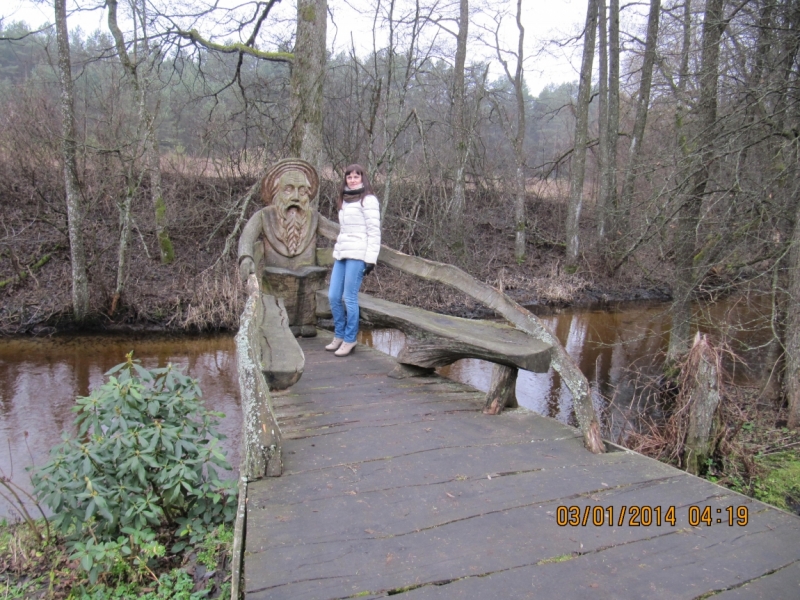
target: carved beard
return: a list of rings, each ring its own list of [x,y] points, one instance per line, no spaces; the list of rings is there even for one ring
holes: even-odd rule
[[[300,246],[305,237],[305,231],[308,225],[308,220],[305,215],[305,211],[296,206],[291,206],[288,210],[283,213],[284,242],[291,255],[297,255],[301,249]]]

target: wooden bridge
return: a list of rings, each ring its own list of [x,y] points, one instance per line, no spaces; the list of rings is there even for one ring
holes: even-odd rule
[[[319,599],[374,598],[400,594],[410,599],[625,598],[739,598],[800,599],[800,519],[640,455],[615,448],[604,454],[587,453],[579,431],[521,409],[493,416],[482,415],[485,394],[437,376],[397,380],[387,377],[396,361],[373,349],[359,347],[353,356],[340,360],[322,349],[331,336],[324,334],[301,342],[306,358],[306,373],[289,391],[273,394],[273,408],[283,431],[283,475],[248,484],[243,588],[247,599]]]
[[[324,351],[330,333],[295,340],[295,334],[315,334],[311,319],[326,312],[326,293],[316,293],[324,274],[325,252],[315,251],[314,232],[335,240],[339,227],[307,209],[315,193],[313,169],[302,163],[311,192],[302,197],[290,185],[272,185],[298,161],[282,161],[265,177],[263,190],[276,190],[274,204],[249,220],[239,244],[240,262],[249,295],[236,340],[244,423],[244,447],[233,557],[232,599],[320,599],[375,598],[400,594],[411,599],[626,598],[800,598],[800,519],[669,466],[602,442],[587,380],[551,333],[530,313],[503,294],[454,267],[417,258],[383,247],[378,261],[408,273],[455,287],[497,312],[508,324],[466,321],[362,296],[362,318],[370,325],[399,327],[406,335],[405,350],[395,359],[364,346],[345,359]],[[579,430],[516,407],[514,391],[518,368],[544,372],[552,366],[571,389]],[[488,395],[438,376],[433,369],[464,357],[478,357],[496,363]],[[261,251],[254,240],[264,227],[281,227],[281,210],[307,215],[314,227],[299,238],[266,232],[270,246]],[[710,418],[691,421],[691,433],[700,441],[709,434]]]

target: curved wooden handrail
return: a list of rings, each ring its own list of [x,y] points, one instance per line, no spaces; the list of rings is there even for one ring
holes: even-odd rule
[[[282,470],[281,453],[281,432],[272,408],[270,391],[260,364],[258,337],[260,333],[257,320],[262,299],[257,276],[250,273],[246,283],[247,298],[244,310],[240,319],[240,327],[236,337],[237,364],[243,416],[244,452],[240,473],[249,479],[257,479],[265,476],[279,476]]]
[[[588,450],[594,453],[605,453],[605,446],[601,437],[599,423],[591,399],[589,382],[558,340],[537,317],[503,293],[476,279],[456,266],[407,255],[382,244],[378,261],[423,279],[445,284],[462,292],[499,314],[520,330],[552,346],[553,350],[551,358],[553,368],[563,379],[573,396],[576,415]],[[324,237],[335,241],[339,232],[339,225],[320,215],[317,232]]]

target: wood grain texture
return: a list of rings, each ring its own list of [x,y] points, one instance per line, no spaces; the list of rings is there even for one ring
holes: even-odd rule
[[[284,430],[284,476],[249,484],[245,580],[248,600],[376,598],[392,595],[421,599],[550,598],[692,598],[754,582],[778,598],[795,598],[796,570],[780,571],[800,559],[800,519],[632,452],[587,453],[579,431],[519,408],[490,419],[481,414],[486,396],[466,386],[434,376],[397,380],[386,377],[394,359],[361,345],[352,356],[339,360],[322,349],[331,336],[322,331],[316,339],[300,340],[308,363],[303,377],[291,390],[274,395],[275,412]],[[556,519],[559,506],[612,507],[618,517],[621,506],[676,506],[676,524],[560,526]],[[689,526],[688,506],[748,506],[750,517],[747,526]]]
[[[257,315],[257,324],[258,334],[253,341],[260,350],[260,360],[265,377],[271,390],[284,390],[295,384],[302,376],[305,363],[305,357],[290,327],[290,322],[284,304],[284,299],[262,293]]]

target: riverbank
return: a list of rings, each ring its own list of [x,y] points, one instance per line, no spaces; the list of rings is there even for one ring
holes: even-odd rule
[[[141,264],[143,274],[126,292],[113,313],[110,309],[111,299],[106,294],[94,296],[89,317],[82,323],[76,323],[72,317],[70,287],[64,283],[69,277],[68,256],[55,256],[40,271],[35,279],[23,279],[0,290],[4,300],[0,308],[0,336],[49,335],[60,333],[197,333],[215,331],[237,331],[244,295],[234,261],[230,257],[213,263],[211,255],[199,251],[191,261],[183,260],[181,265]],[[540,265],[535,268],[528,262],[519,265],[511,263],[501,268],[494,278],[482,273],[472,274],[505,293],[537,314],[549,314],[553,309],[574,308],[602,308],[617,304],[669,301],[672,293],[665,283],[650,284],[644,280],[617,283],[607,278],[593,279],[588,273],[564,274],[558,272],[542,273],[549,267]],[[492,311],[460,293],[442,285],[429,283],[380,264],[375,273],[365,278],[362,291],[385,299],[442,313],[468,318],[484,318],[492,315]]]
[[[260,207],[254,199],[243,212],[240,202],[255,180],[247,177],[198,177],[178,171],[164,172],[166,215],[174,256],[170,264],[160,262],[153,207],[142,198],[132,205],[132,227],[121,281],[119,277],[119,208],[107,199],[108,192],[101,181],[87,181],[87,197],[95,198],[87,207],[84,225],[89,292],[89,316],[79,325],[72,320],[71,265],[62,204],[49,194],[39,202],[29,200],[42,192],[35,185],[23,180],[0,183],[0,216],[9,232],[0,251],[0,335],[45,335],[67,331],[194,332],[236,330],[243,299],[235,256],[240,216],[246,218]],[[411,224],[400,208],[421,194],[446,193],[410,184],[392,201],[383,223],[384,244],[404,252],[459,266],[479,280],[506,292],[518,302],[544,310],[554,307],[607,305],[616,302],[670,299],[671,261],[648,255],[626,264],[610,277],[594,252],[586,253],[576,271],[568,273],[564,268],[563,224],[565,205],[562,198],[529,198],[529,213],[536,228],[529,233],[525,260],[518,262],[514,256],[513,220],[501,191],[476,190],[469,213],[457,228],[437,214],[419,214]],[[458,293],[381,266],[364,281],[364,291],[391,300],[466,317],[484,315],[487,311]],[[320,213],[334,220],[335,184],[323,180],[320,193]],[[589,240],[595,230],[590,209],[581,227]],[[56,190],[61,172],[46,173]],[[320,237],[319,246],[330,243]]]

